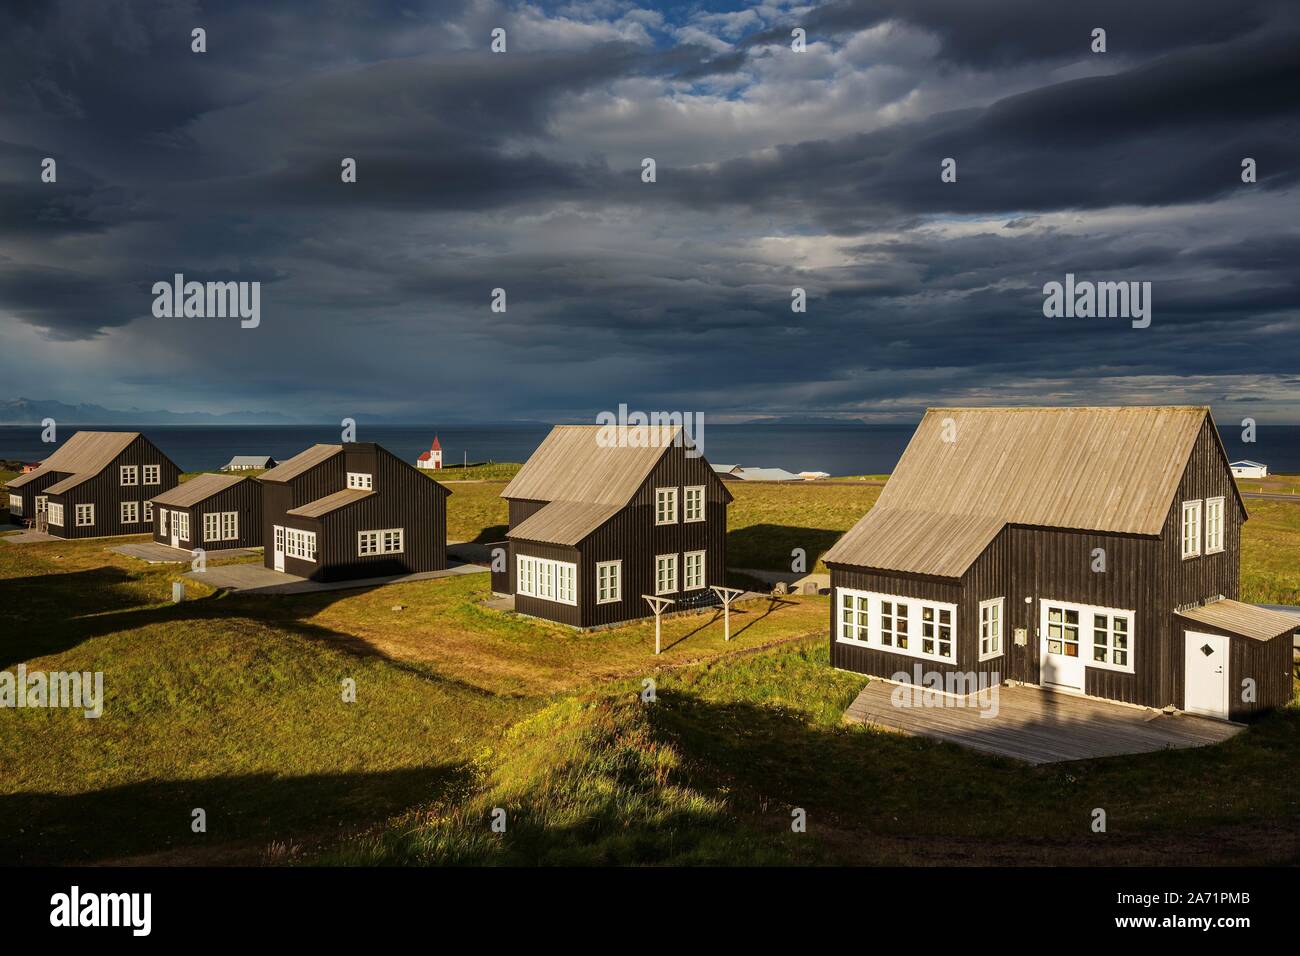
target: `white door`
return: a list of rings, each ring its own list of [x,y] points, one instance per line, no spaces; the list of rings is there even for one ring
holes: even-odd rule
[[[283,526],[274,526],[274,570],[283,572],[285,567],[285,530]]]
[[[175,519],[175,516],[172,516],[171,525],[170,542],[172,548],[180,548],[179,529],[178,523]],[[164,529],[167,523],[166,519],[164,519]]]
[[[1228,719],[1228,660],[1229,638],[1222,636],[1186,631],[1184,654],[1184,711],[1224,719]]]
[[[1040,684],[1060,689],[1067,689],[1082,692],[1084,687],[1084,663],[1081,647],[1081,614],[1077,609],[1044,601],[1041,605],[1040,636]]]

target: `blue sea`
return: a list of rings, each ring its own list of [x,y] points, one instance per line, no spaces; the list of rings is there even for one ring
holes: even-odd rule
[[[893,469],[916,425],[815,424],[795,425],[705,425],[704,452],[710,463],[782,468],[794,472],[808,470],[843,475],[888,473]],[[142,431],[185,471],[216,469],[236,455],[270,455],[282,461],[313,444],[340,442],[339,428],[331,426],[60,425],[60,437],[67,437],[80,428]],[[362,425],[358,427],[356,440],[377,442],[411,463],[438,434],[446,464],[487,461],[524,462],[549,431],[549,426],[532,424],[468,426],[412,425]],[[1231,459],[1248,458],[1266,463],[1274,473],[1300,473],[1300,425],[1259,425],[1255,444],[1242,444],[1239,429],[1220,430]],[[0,425],[0,459],[32,461],[46,457],[52,449],[40,442],[40,427]]]

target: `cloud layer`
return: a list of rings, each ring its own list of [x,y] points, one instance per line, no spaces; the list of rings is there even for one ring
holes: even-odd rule
[[[294,416],[386,414],[420,420],[581,419],[625,401],[634,407],[703,411],[720,419],[809,414],[899,421],[930,403],[1210,401],[1223,414],[1300,421],[1297,198],[1300,169],[1300,15],[1286,2],[1099,2],[1086,7],[1019,0],[668,5],[451,3],[195,4],[66,0],[7,6],[0,17],[0,372],[8,392],[108,405],[202,410],[277,409]],[[221,319],[154,319],[150,286],[180,271],[189,279],[262,281],[263,324],[253,331]],[[1041,287],[1065,277],[1152,282],[1154,322],[1142,331],[1121,320],[1044,318]],[[208,53],[189,51],[193,28],[206,29]],[[58,182],[40,182],[43,158],[57,159]],[[808,312],[791,312],[792,288],[807,290]],[[343,158],[357,160],[357,183],[340,182]],[[506,30],[507,53],[490,52],[491,32]],[[506,289],[507,312],[490,311],[494,288]],[[1095,27],[1106,29],[1107,52],[1090,51]],[[1241,162],[1255,160],[1258,181],[1242,183]],[[642,182],[643,158],[656,160],[656,183]],[[956,182],[940,180],[944,159],[956,159]],[[806,30],[806,51],[791,50],[793,28]]]

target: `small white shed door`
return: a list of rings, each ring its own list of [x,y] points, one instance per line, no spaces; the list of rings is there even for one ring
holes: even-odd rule
[[[1229,639],[1225,636],[1186,631],[1184,654],[1185,667],[1184,676],[1185,688],[1184,711],[1224,719],[1229,716],[1228,693],[1228,657]]]

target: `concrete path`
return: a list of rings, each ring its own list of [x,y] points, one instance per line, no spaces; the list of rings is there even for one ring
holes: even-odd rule
[[[208,568],[204,572],[188,571],[184,576],[217,588],[245,593],[284,595],[301,594],[372,587],[390,584],[429,580],[465,574],[488,574],[487,568],[471,564],[458,564],[444,570],[364,579],[329,582],[318,582],[268,569],[261,565],[235,564]]]
[[[108,550],[145,561],[150,564],[169,563],[190,563],[193,559],[192,551],[186,549],[174,548],[155,541],[140,543],[133,543],[110,548]],[[206,554],[210,559],[247,556],[261,553],[261,549],[247,548],[236,548],[220,550],[207,549]]]
[[[1038,764],[1204,746],[1225,741],[1245,729],[1242,725],[1180,713],[1167,716],[1161,712],[1023,686],[993,688],[983,694],[943,697],[929,703],[911,695],[922,688],[873,679],[848,708],[844,719],[958,744],[975,750]]]
[[[148,534],[85,537],[81,538],[65,538],[31,530],[24,530],[17,534],[0,536],[0,541],[18,545],[55,542],[78,543],[88,541],[103,540],[147,538]]]

